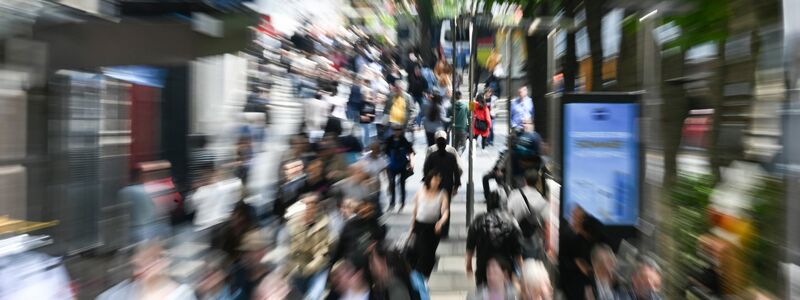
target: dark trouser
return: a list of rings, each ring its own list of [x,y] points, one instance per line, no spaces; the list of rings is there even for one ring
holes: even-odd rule
[[[445,221],[442,227],[441,234],[440,236],[443,238],[447,238],[449,235],[450,222],[451,216],[448,216],[448,217]],[[445,188],[446,191],[448,196],[448,210],[449,212],[452,205],[453,196],[452,198],[453,191],[453,187],[448,187],[450,188]]]
[[[377,138],[378,139],[379,139],[382,144],[386,137],[387,139],[386,130],[386,126],[382,124],[376,124]]]
[[[454,132],[454,146],[458,151],[459,153],[463,152],[465,147],[466,139],[467,132],[465,132],[461,130],[455,129]]]
[[[427,278],[429,278],[436,262],[436,250],[440,241],[440,237],[435,232],[435,224],[422,223],[417,221],[414,225],[414,230],[415,240],[414,244],[415,250],[415,260],[412,265],[415,270],[421,273]]]
[[[475,280],[476,286],[483,286],[487,283],[486,272],[488,261],[476,260],[475,273]]]
[[[430,132],[426,131],[426,138],[428,147],[429,147],[435,144],[435,132]]]
[[[489,128],[489,132],[488,141],[490,145],[493,145],[494,137],[494,126],[493,126]]]
[[[405,186],[405,176],[403,175],[403,171],[396,172],[391,170],[387,170],[387,175],[389,183],[390,197],[390,206],[394,206],[395,202],[396,190],[396,180],[399,180],[400,190],[400,196],[399,203],[404,206],[405,202],[406,191]]]
[[[481,142],[480,144],[482,149],[485,149],[488,144],[488,137],[484,137],[479,135],[477,136],[475,136],[476,142],[477,142],[480,137]]]

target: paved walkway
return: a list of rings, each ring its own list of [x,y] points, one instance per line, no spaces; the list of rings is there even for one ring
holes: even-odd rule
[[[467,229],[466,220],[466,185],[468,178],[467,167],[468,151],[465,151],[461,157],[464,169],[464,173],[462,177],[462,185],[451,206],[451,225],[449,238],[442,240],[437,250],[438,261],[429,282],[432,300],[465,299],[468,292],[474,289],[474,281],[465,274],[465,261]],[[486,151],[476,150],[474,156],[474,169],[473,173],[475,208],[474,213],[478,214],[486,210],[481,179],[494,165],[500,150],[505,148],[505,125],[499,125],[495,131],[495,146],[487,147]],[[391,213],[384,216],[384,220],[389,228],[388,239],[394,240],[407,234],[410,224],[413,207],[409,204],[401,213]],[[421,170],[416,170],[415,174],[407,180],[407,204],[410,202],[415,192],[421,188]],[[418,131],[415,137],[415,152],[424,154],[426,145],[423,131]],[[415,160],[415,168],[421,169],[424,162],[424,155],[416,155]],[[389,203],[384,198],[384,207]]]

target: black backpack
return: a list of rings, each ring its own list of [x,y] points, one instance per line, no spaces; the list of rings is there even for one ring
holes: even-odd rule
[[[529,201],[522,189],[518,189],[525,202],[526,206],[528,210],[528,214],[518,221],[519,226],[524,237],[529,237],[543,230],[544,226],[544,221],[541,215],[538,211],[532,211],[530,205]]]

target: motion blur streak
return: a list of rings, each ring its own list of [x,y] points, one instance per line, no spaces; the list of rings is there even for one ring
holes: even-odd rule
[[[800,299],[800,181],[800,25],[797,0],[536,0],[0,0],[0,299],[511,299]]]

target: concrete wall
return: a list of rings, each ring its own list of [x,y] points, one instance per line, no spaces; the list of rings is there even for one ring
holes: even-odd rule
[[[257,24],[257,16],[243,15],[229,15],[221,18],[225,23],[222,38],[215,38],[193,31],[190,22],[178,20],[152,21],[129,20],[125,19],[118,23],[99,20],[76,24],[66,24],[48,27],[37,27],[34,31],[34,39],[47,42],[50,50],[49,70],[70,69],[93,70],[100,66],[131,65],[169,65],[184,64],[194,58],[225,53],[232,53],[244,49],[252,39],[252,35],[246,27]]]

